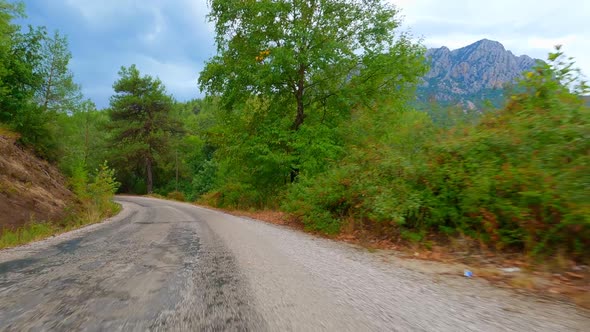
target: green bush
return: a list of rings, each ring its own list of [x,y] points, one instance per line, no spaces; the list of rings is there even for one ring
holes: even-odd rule
[[[217,167],[216,163],[212,160],[204,160],[198,172],[193,176],[192,183],[192,192],[194,196],[200,196],[210,191],[214,188],[216,177]]]
[[[221,187],[203,196],[203,201],[211,205],[223,208],[248,209],[254,207],[260,208],[265,207],[266,197],[258,191],[252,186],[245,183],[235,182],[233,183],[226,183]]]
[[[52,114],[44,113],[40,107],[33,105],[26,105],[26,108],[20,112],[15,114],[11,121],[11,126],[13,130],[19,133],[19,143],[32,149],[38,157],[42,158],[51,162],[56,162],[61,156],[60,145],[57,134],[58,130]]]
[[[351,169],[343,168],[335,168],[325,173],[320,177],[316,177],[308,178],[302,177],[298,183],[292,185],[292,187],[282,206],[283,209],[302,221],[307,230],[323,232],[327,234],[334,234],[339,232],[342,225],[342,220],[350,215],[352,201],[350,196],[351,192],[350,183]]]
[[[99,211],[103,211],[106,213],[112,213],[112,199],[116,192],[120,184],[116,180],[114,169],[109,168],[105,161],[96,172],[96,174],[93,179],[88,185],[88,191],[91,197],[93,197],[93,205],[97,207]]]
[[[94,176],[90,177],[84,163],[80,162],[72,169],[72,176],[70,179],[70,186],[80,202],[89,222],[95,222],[108,215],[114,213],[117,209],[116,205],[111,201],[120,184],[115,179],[115,175],[114,170],[109,168],[106,162],[101,165]]]

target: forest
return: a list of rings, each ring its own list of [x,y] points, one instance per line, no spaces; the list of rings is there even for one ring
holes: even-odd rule
[[[19,133],[19,144],[59,167],[80,199],[91,200],[96,193],[152,194],[222,208],[283,211],[310,231],[333,235],[345,232],[363,232],[382,239],[397,239],[426,246],[465,237],[493,250],[515,252],[539,258],[560,254],[581,262],[590,258],[590,109],[583,99],[590,91],[570,58],[564,55],[559,46],[530,72],[524,73],[501,108],[468,114],[458,107],[416,104],[416,89],[428,68],[424,46],[400,29],[399,11],[382,1],[211,1],[209,19],[215,28],[217,53],[206,64],[195,83],[195,96],[200,88],[205,97],[184,102],[175,100],[159,78],[143,74],[135,64],[122,64],[107,109],[97,109],[94,103],[84,97],[68,65],[72,57],[66,36],[42,27],[22,28],[13,21],[24,16],[24,6],[0,0],[0,129]]]

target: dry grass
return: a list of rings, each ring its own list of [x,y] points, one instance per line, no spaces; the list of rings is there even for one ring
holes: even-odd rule
[[[535,283],[535,278],[534,278],[529,275],[520,275],[509,279],[509,285],[515,288],[519,289],[534,290],[538,288],[536,281]]]
[[[567,257],[564,253],[560,251],[550,259],[545,261],[543,264],[546,270],[549,271],[562,271],[566,270],[573,265],[575,265],[572,260],[567,258]]]
[[[294,222],[288,218],[287,219],[287,214],[283,212],[270,210],[252,211],[242,211],[234,210],[229,212],[234,215],[249,217],[255,219],[260,220],[274,224],[281,225],[289,225]]]
[[[573,302],[581,307],[585,308],[590,310],[590,292],[579,292],[579,293],[572,295],[572,298]]]
[[[17,133],[9,129],[9,128],[2,124],[0,124],[0,136],[14,140],[16,140],[20,138],[20,134]]]
[[[475,268],[473,272],[476,277],[479,277],[487,279],[496,280],[500,280],[503,276],[501,271],[496,268],[490,267],[483,267],[479,268]]]
[[[185,202],[186,200],[184,193],[178,191],[174,191],[167,194],[167,198],[170,199],[182,202]]]

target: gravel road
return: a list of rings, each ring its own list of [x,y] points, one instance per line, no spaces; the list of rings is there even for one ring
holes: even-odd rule
[[[490,286],[484,281],[456,276],[435,276],[402,267],[394,262],[384,262],[382,256],[349,245],[315,237],[286,228],[185,204],[149,198],[121,196],[116,199],[125,207],[119,215],[105,222],[26,246],[0,251],[0,331],[161,331],[444,331],[590,331],[590,314],[568,304],[524,296]]]

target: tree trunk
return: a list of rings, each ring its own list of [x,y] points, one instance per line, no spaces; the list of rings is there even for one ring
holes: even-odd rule
[[[47,114],[48,108],[48,106],[53,82],[54,66],[52,61],[52,64],[49,77],[47,83],[46,89],[44,95],[43,112]]]
[[[303,124],[305,116],[303,103],[302,92],[300,95],[299,90],[296,96],[297,102],[297,111],[296,118],[293,124],[292,129],[296,131],[297,131],[302,124]]]
[[[89,153],[89,113],[86,109],[85,113],[86,117],[85,122],[85,136],[84,155],[84,163],[87,167],[87,161]]]
[[[305,117],[304,107],[304,103],[303,96],[304,98],[305,80],[305,75],[306,67],[304,64],[300,64],[298,74],[298,78],[297,87],[295,91],[295,95],[297,106],[297,111],[295,120],[292,126],[293,131],[297,131],[304,121]],[[295,182],[299,174],[299,168],[292,168],[290,172],[290,179],[291,183]]]
[[[147,189],[147,193],[150,194],[153,192],[153,184],[152,165],[152,161],[150,157],[146,157],[146,163]]]
[[[301,64],[298,73],[299,76],[295,93],[295,95],[297,106],[297,111],[296,118],[292,126],[293,130],[297,131],[304,121],[305,116],[304,109],[304,103],[303,98],[304,94],[305,72],[306,68],[305,65]]]

